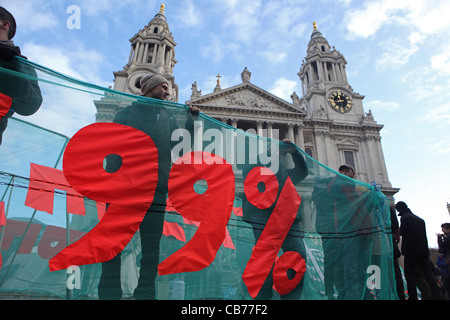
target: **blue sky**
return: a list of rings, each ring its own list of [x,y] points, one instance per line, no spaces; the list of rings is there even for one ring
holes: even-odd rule
[[[166,17],[177,44],[174,74],[180,90],[180,104],[190,98],[192,82],[197,81],[199,89],[205,94],[212,92],[216,83],[216,75],[220,72],[222,89],[240,83],[240,74],[246,66],[252,73],[252,83],[289,101],[293,90],[301,95],[300,81],[297,75],[312,31],[312,23],[316,21],[319,29],[331,44],[346,57],[348,82],[355,91],[365,96],[364,105],[366,112],[371,109],[377,123],[383,124],[382,141],[389,176],[392,186],[402,188],[395,198],[406,202],[415,213],[427,222],[429,246],[436,246],[435,233],[440,232],[440,224],[450,220],[446,205],[450,200],[450,168],[450,43],[450,2],[446,0],[318,0],[314,1],[292,0],[207,0],[166,0]],[[68,75],[102,86],[112,86],[114,71],[122,70],[128,60],[130,49],[129,39],[149,22],[159,10],[162,1],[136,0],[1,0],[0,4],[15,14],[18,26],[15,42],[29,59]],[[80,29],[68,29],[67,21],[71,14],[66,11],[70,5],[79,6],[81,19]],[[80,116],[81,127],[94,121],[95,110],[88,110]],[[52,130],[52,124],[37,116],[28,119]],[[74,132],[61,132],[70,135]]]

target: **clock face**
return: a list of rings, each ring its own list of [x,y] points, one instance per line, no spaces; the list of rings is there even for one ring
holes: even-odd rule
[[[334,110],[338,112],[343,113],[350,111],[352,107],[353,103],[353,102],[350,96],[340,91],[332,91],[328,98],[328,101],[330,105]]]

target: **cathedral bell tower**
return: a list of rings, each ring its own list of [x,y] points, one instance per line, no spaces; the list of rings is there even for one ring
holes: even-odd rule
[[[332,49],[327,40],[318,29],[315,21],[312,26],[314,26],[310,41],[307,50],[307,55],[304,59],[301,69],[298,75],[301,79],[303,98],[303,103],[302,107],[306,109],[310,118],[319,113],[327,115],[329,119],[341,120],[359,122],[364,113],[362,102],[364,97],[354,92],[348,82],[345,67],[347,62],[342,54],[333,47]]]
[[[365,113],[363,105],[364,96],[354,92],[347,79],[346,70],[347,61],[339,51],[329,45],[328,41],[318,29],[317,24],[313,22],[313,29],[305,57],[298,75],[301,81],[302,96],[299,102],[300,108],[307,113],[304,123],[304,146],[307,153],[318,161],[336,170],[343,164],[350,164],[356,169],[356,179],[370,183],[374,182],[382,186],[382,191],[388,196],[393,196],[399,189],[393,188],[389,180],[382,148],[380,131],[384,127],[376,122],[371,112]]]
[[[122,71],[114,72],[115,80],[114,90],[137,95],[141,94],[139,86],[140,79],[145,75],[149,73],[154,73],[162,75],[168,79],[171,94],[168,100],[178,103],[178,87],[175,83],[173,73],[173,69],[177,61],[175,58],[175,46],[177,45],[169,28],[165,15],[165,7],[162,3],[160,10],[150,22],[130,39],[131,45],[131,50],[128,63]]]

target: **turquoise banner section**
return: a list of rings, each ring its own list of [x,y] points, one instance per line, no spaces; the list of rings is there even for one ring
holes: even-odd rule
[[[0,61],[0,106],[5,112],[1,120],[2,138],[0,148],[0,296],[75,300],[96,299],[128,299],[191,300],[214,299],[245,300],[263,299],[324,300],[397,300],[395,283],[389,201],[376,186],[349,178],[318,162],[292,143],[257,136],[229,126],[202,113],[193,115],[186,105],[125,94],[74,79],[23,59]],[[134,137],[133,130],[142,131],[154,141],[158,152],[158,180],[143,182],[158,185],[143,220],[135,233],[126,224],[127,198],[107,198],[110,191],[120,190],[125,181],[119,180],[98,192],[105,195],[102,199],[90,198],[81,187],[74,188],[69,182],[78,172],[68,174],[67,161],[77,162],[80,167],[100,175],[118,175],[128,163],[125,159],[116,171],[107,170],[117,162],[107,157],[95,167],[89,165],[92,155],[87,150],[113,148],[115,143],[106,135],[91,136],[88,146],[78,143],[78,133],[85,128],[100,123],[86,116],[105,106],[115,111],[106,127],[112,134],[120,126]],[[62,270],[50,271],[50,261],[67,248],[76,244],[110,216],[117,202],[122,203],[122,220],[112,221],[116,231],[133,233],[115,258],[97,263],[74,265]],[[149,162],[150,155],[125,149],[119,157],[130,154],[141,163]],[[185,163],[196,151],[203,156],[199,163]],[[117,237],[117,232],[106,228],[112,243]],[[217,210],[202,204],[206,198],[211,199]],[[214,191],[226,183],[232,186],[221,193]],[[92,241],[92,247],[106,248],[108,244]],[[166,267],[172,259],[177,270]],[[88,249],[83,254],[95,256],[95,252]],[[80,150],[75,160],[72,150]],[[188,203],[199,203],[194,209]],[[231,199],[225,195],[232,191]]]

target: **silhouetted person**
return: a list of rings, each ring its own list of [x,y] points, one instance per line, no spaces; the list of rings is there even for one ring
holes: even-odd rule
[[[413,214],[406,204],[407,203],[401,201],[396,204],[395,208],[399,213],[400,218],[401,216],[400,233],[402,240],[401,251],[404,257],[404,268],[407,285],[409,300],[417,300],[417,294],[415,272],[415,268],[417,267],[422,271],[430,289],[432,300],[438,300],[442,299],[441,293],[433,275],[429,258],[430,253],[429,251],[425,223],[423,219]]]

